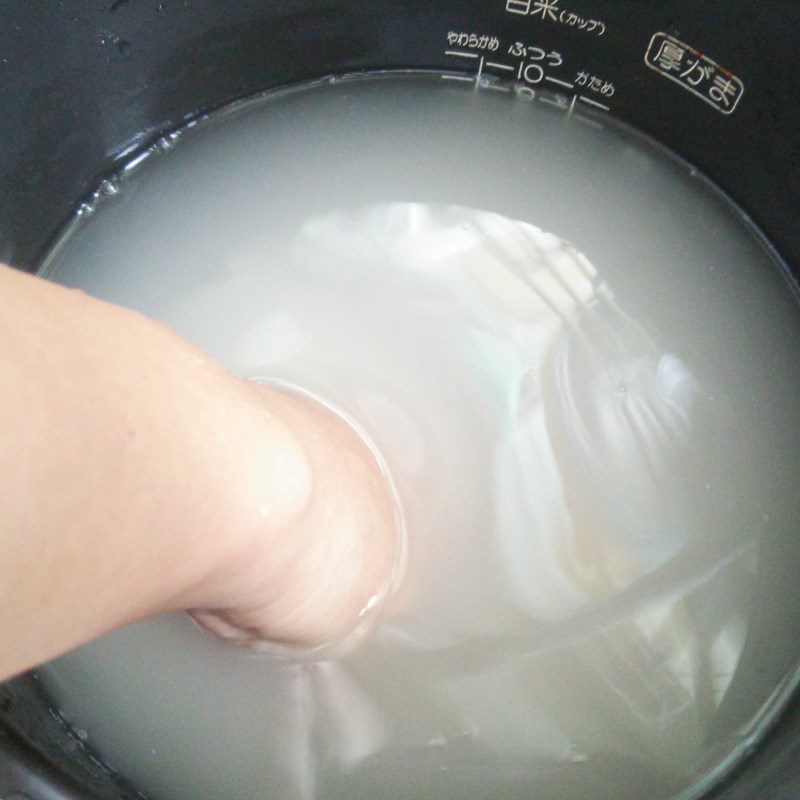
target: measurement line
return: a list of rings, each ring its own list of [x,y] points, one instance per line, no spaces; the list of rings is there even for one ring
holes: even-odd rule
[[[514,67],[510,65],[502,64],[500,63],[487,61],[485,66],[506,70],[513,71]]]
[[[445,74],[440,77],[446,80],[451,80],[471,82],[473,81],[473,78],[468,76],[452,75]]]
[[[477,72],[474,79],[474,91],[477,93],[481,87],[482,82],[483,84],[482,76],[485,60],[485,58],[481,55],[478,65]]]
[[[542,102],[553,106],[560,109],[565,110],[565,105],[561,103],[543,96],[540,96],[539,99]]]
[[[583,96],[579,96],[579,99],[585,103],[598,108],[605,111],[609,111],[611,108],[598,102]]]
[[[498,91],[507,93],[511,91],[510,88],[490,83],[485,83],[481,85],[481,88],[489,90]]]
[[[577,95],[573,95],[568,111],[568,115],[570,115],[573,113],[574,109],[577,99]]]
[[[451,56],[455,56],[474,59],[478,58],[478,54],[462,51],[447,50],[449,51],[445,51],[445,55]]]
[[[574,84],[554,78],[549,76],[545,76],[545,80],[569,89],[574,89]]]

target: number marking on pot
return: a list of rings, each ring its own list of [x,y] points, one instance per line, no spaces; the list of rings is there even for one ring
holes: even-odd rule
[[[615,93],[614,84],[586,70],[566,72],[565,60],[563,53],[535,44],[530,44],[517,40],[506,44],[494,35],[462,32],[451,30],[444,35],[448,46],[444,51],[445,57],[457,60],[461,67],[475,62],[476,70],[470,74],[446,74],[442,76],[445,80],[473,82],[476,90],[482,89],[507,93],[514,92],[517,97],[524,100],[538,100],[571,114],[579,101],[597,110],[608,112],[611,107],[579,92],[594,92],[608,99]],[[556,94],[551,97],[540,95],[532,88],[546,82],[575,93],[570,96]],[[510,61],[489,60],[496,51],[505,53]],[[513,77],[517,79],[509,84],[500,79]]]

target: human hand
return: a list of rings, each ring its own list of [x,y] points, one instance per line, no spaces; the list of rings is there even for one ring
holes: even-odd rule
[[[0,590],[0,678],[28,668],[111,629],[161,612],[189,609],[203,626],[238,642],[265,639],[312,645],[343,635],[355,624],[362,609],[388,586],[398,559],[396,505],[388,482],[371,451],[349,425],[332,412],[306,398],[236,378],[162,324],[142,315],[0,266],[0,472]]]

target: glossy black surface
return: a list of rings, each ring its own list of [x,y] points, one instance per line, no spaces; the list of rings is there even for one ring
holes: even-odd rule
[[[519,38],[564,52],[575,65],[590,64],[616,85],[613,113],[657,139],[701,170],[733,197],[769,238],[797,275],[800,268],[800,136],[800,82],[795,48],[800,28],[800,6],[792,0],[754,5],[751,0],[693,1],[575,0],[561,3],[607,23],[603,37],[506,13],[504,0],[250,0],[222,3],[211,0],[8,0],[0,5],[0,260],[31,270],[78,205],[104,175],[128,160],[131,154],[200,113],[261,90],[331,74],[390,68],[453,70],[460,66],[445,55],[447,31],[487,32],[506,40]],[[112,789],[81,790],[79,769],[68,779],[57,769],[57,747],[37,745],[48,757],[35,754],[35,731],[20,739],[18,709],[27,688],[19,685],[0,706],[0,759],[0,797],[23,791],[32,800],[108,796]],[[741,78],[746,91],[734,115],[724,116],[646,67],[643,59],[650,37],[664,31],[700,49]],[[800,705],[794,705],[759,750],[713,797],[719,800],[781,800],[800,796]],[[761,598],[762,633],[747,644],[752,654],[769,645],[770,598]],[[749,681],[769,681],[770,676],[748,674],[746,652],[731,691],[746,694]],[[47,714],[45,700],[27,697],[25,714]],[[89,756],[74,747],[70,763]]]

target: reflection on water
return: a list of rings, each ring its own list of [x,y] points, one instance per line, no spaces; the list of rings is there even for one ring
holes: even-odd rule
[[[515,609],[513,633],[450,643],[418,611],[381,629],[370,651],[353,657],[352,672],[363,681],[360,701],[349,686],[336,716],[331,690],[334,666],[316,676],[333,749],[328,755],[350,770],[355,762],[346,755],[355,740],[364,756],[379,753],[383,768],[395,758],[395,768],[418,768],[437,747],[443,764],[454,758],[482,764],[486,780],[505,780],[509,753],[581,764],[601,741],[645,764],[666,748],[681,759],[663,767],[665,772],[689,769],[708,722],[733,678],[746,634],[746,575],[753,569],[754,531],[740,528],[746,493],[733,476],[719,489],[719,472],[742,444],[731,438],[724,399],[717,399],[676,355],[664,351],[616,301],[613,291],[584,256],[567,243],[534,227],[490,213],[402,203],[310,223],[303,231],[318,252],[348,252],[372,265],[373,244],[392,267],[410,275],[419,301],[461,318],[468,335],[459,343],[473,368],[492,373],[500,435],[492,448],[494,516],[486,545],[506,572],[505,599]],[[390,664],[393,692],[405,698],[401,713],[379,701],[382,686],[369,677],[381,673],[381,662]],[[400,744],[387,740],[387,730],[409,729]],[[358,721],[352,739],[343,733],[354,712]],[[519,704],[535,685],[537,702]],[[613,720],[614,732],[598,729]]]

